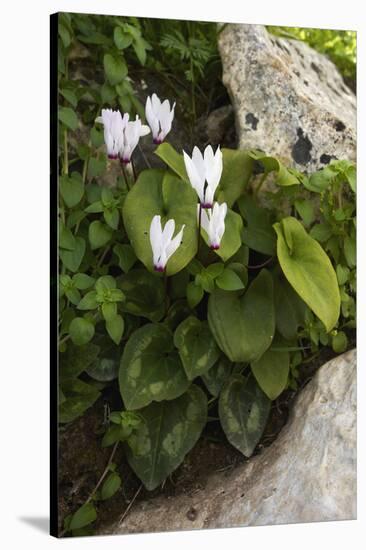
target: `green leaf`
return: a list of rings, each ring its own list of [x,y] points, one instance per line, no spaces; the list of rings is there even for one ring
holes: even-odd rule
[[[284,186],[298,185],[300,182],[296,175],[295,171],[288,170],[278,159],[274,157],[268,156],[264,153],[260,151],[250,151],[250,156],[254,159],[260,162],[264,169],[264,173],[269,173],[273,171],[277,172],[277,177],[275,182],[277,185]]]
[[[78,273],[73,276],[72,280],[76,287],[80,290],[84,290],[89,288],[94,285],[95,281],[96,280],[92,277],[86,274],[82,273]]]
[[[128,340],[122,356],[119,377],[120,390],[126,409],[131,410],[138,409],[147,405],[153,401],[172,400],[179,396],[187,390],[189,383],[177,352],[174,348],[173,336],[169,329],[162,325],[148,324],[136,330]]]
[[[142,65],[145,65],[147,55],[143,39],[139,38],[139,39],[134,40],[133,45],[136,55]]]
[[[239,199],[238,204],[240,212],[244,219],[246,224],[243,231],[243,242],[250,248],[266,255],[275,255],[276,243],[275,233],[272,226],[271,213],[265,209],[257,206],[253,198],[249,195],[245,195]]]
[[[73,131],[77,130],[78,124],[78,120],[77,116],[75,112],[72,108],[68,107],[59,107],[58,113],[58,117],[61,122],[69,129]]]
[[[348,343],[348,340],[346,334],[342,331],[338,331],[336,335],[332,336],[332,347],[334,352],[337,353],[342,353],[346,351]]]
[[[309,200],[301,199],[295,201],[295,207],[305,224],[307,226],[311,225],[314,222],[315,218],[314,204]]]
[[[75,238],[71,230],[64,225],[60,219],[59,224],[59,247],[68,250],[74,250],[76,245],[75,240]]]
[[[129,34],[124,32],[120,27],[116,26],[114,29],[114,41],[117,48],[121,50],[125,49],[131,45],[132,43],[133,37]]]
[[[336,265],[336,272],[337,276],[338,284],[342,286],[343,285],[348,281],[350,273],[350,269],[348,267],[340,265]]]
[[[350,268],[352,268],[356,266],[356,240],[354,237],[347,235],[344,239],[344,253],[347,263]]]
[[[307,307],[305,303],[286,280],[283,274],[280,270],[276,270],[273,274],[274,288],[274,298],[276,318],[276,327],[279,332],[285,339],[289,340],[296,339],[298,328],[305,326],[305,322]]]
[[[128,274],[121,276],[118,280],[118,285],[125,295],[125,300],[121,305],[121,310],[130,314],[144,317],[153,322],[157,322],[161,320],[165,312],[165,296],[163,280],[143,269],[131,270]]]
[[[111,340],[109,336],[96,334],[94,340],[98,345],[100,349],[99,353],[85,370],[86,370],[87,374],[96,380],[102,382],[108,382],[117,378],[119,370],[121,351],[120,346],[116,346]],[[86,347],[93,345],[89,343]]]
[[[91,130],[90,133],[90,137],[92,145],[96,149],[100,147],[104,144],[104,135],[103,131],[99,129],[94,126]],[[99,189],[101,193],[101,188],[99,188]]]
[[[223,159],[223,170],[219,185],[217,192],[217,200],[219,203],[226,202],[230,209],[236,201],[244,192],[252,173],[253,161],[247,151],[235,149],[226,149],[222,149]]]
[[[99,213],[104,211],[104,207],[101,201],[100,202],[99,200],[94,202],[87,207],[85,208],[85,212],[88,213]]]
[[[61,88],[60,90],[60,94],[71,104],[74,109],[77,107],[78,99],[76,95],[72,89],[66,88]]]
[[[85,240],[81,237],[75,237],[75,246],[74,250],[60,250],[59,255],[60,253],[60,258],[65,267],[72,272],[76,272],[79,268],[85,253],[86,245]]]
[[[96,510],[93,503],[90,502],[83,505],[73,514],[69,527],[70,530],[79,529],[91,523],[96,520],[97,516]]]
[[[79,302],[81,297],[79,291],[75,288],[72,286],[70,287],[65,289],[65,294],[69,301],[74,305],[78,305]]]
[[[95,284],[95,287],[98,293],[103,293],[104,291],[111,290],[116,288],[116,282],[115,278],[110,275],[107,275],[99,277]]]
[[[114,318],[117,314],[117,304],[114,302],[104,302],[106,303],[102,303],[101,307],[103,318],[107,321],[110,319]]]
[[[221,241],[220,248],[213,251],[225,262],[235,254],[241,246],[242,242],[241,235],[243,227],[243,224],[241,216],[228,208],[225,220],[225,231]],[[201,227],[201,234],[207,245],[208,243],[208,237],[205,231]]]
[[[340,298],[337,277],[329,258],[317,241],[309,236],[299,221],[291,217],[283,219],[280,223],[276,223],[274,227],[278,237],[277,246],[278,258],[282,269],[288,281],[304,301],[323,323],[327,331],[331,330],[338,320],[340,309]]]
[[[330,225],[326,223],[321,223],[314,225],[310,231],[310,236],[317,240],[317,241],[322,243],[328,240],[332,235],[332,229]]]
[[[112,86],[117,84],[123,80],[127,76],[128,72],[127,66],[122,56],[120,55],[113,55],[108,53],[104,55],[103,61],[105,73],[108,80]]]
[[[95,329],[93,324],[90,320],[80,317],[76,317],[71,321],[69,329],[70,336],[73,343],[77,345],[83,345],[89,342],[92,338],[94,334]]]
[[[251,369],[260,387],[270,400],[274,400],[283,392],[287,385],[290,363],[289,352],[285,351],[275,351],[270,348],[256,361],[251,363]]]
[[[224,356],[222,356],[209,371],[202,375],[202,379],[209,392],[215,397],[218,397],[224,385],[229,378],[231,374],[232,370],[232,363]]]
[[[97,220],[92,222],[89,226],[89,240],[92,250],[102,247],[108,243],[111,240],[113,232],[111,228],[101,222]]]
[[[112,229],[116,230],[118,229],[119,219],[119,212],[117,208],[112,208],[114,209],[105,209],[104,212],[104,217],[106,224],[112,228]]]
[[[104,172],[106,168],[106,160],[104,157],[100,158],[91,157],[89,160],[88,165],[88,178],[90,179],[92,178],[101,176]]]
[[[59,374],[61,382],[62,381],[68,378],[75,378],[83,372],[97,359],[100,349],[97,345],[90,343],[85,346],[76,346],[71,343],[67,345],[67,350],[59,356],[60,366]]]
[[[67,206],[71,208],[77,205],[81,200],[84,194],[84,183],[81,176],[78,172],[73,172],[71,176],[65,175],[60,176],[59,182],[60,188],[60,193]]]
[[[192,380],[208,371],[214,364],[217,360],[219,355],[219,350],[208,326],[207,322],[200,321],[196,317],[190,316],[181,323],[177,328],[174,334],[174,345],[178,348],[180,357],[188,379]]]
[[[330,166],[329,166],[311,174],[309,178],[305,178],[303,181],[304,186],[309,190],[313,192],[320,193],[324,192],[330,185],[334,179],[336,175]]]
[[[211,331],[219,347],[232,362],[250,362],[259,358],[271,344],[275,330],[275,317],[273,299],[273,284],[271,274],[263,268],[258,276],[254,279],[245,292],[230,292],[218,290],[211,294],[208,303],[208,320]]]
[[[169,168],[171,168],[182,180],[186,182],[190,185],[189,179],[186,171],[183,156],[183,154],[179,154],[168,142],[163,142],[165,143],[160,144],[155,151],[155,154],[165,162]],[[198,201],[195,199],[196,203]]]
[[[122,244],[118,243],[114,246],[113,251],[116,255],[118,259],[118,264],[124,273],[128,273],[133,266],[137,259],[132,247],[128,244]]]
[[[231,291],[239,290],[244,288],[242,281],[235,271],[229,268],[225,268],[224,272],[216,279],[216,283],[218,287],[224,290]]]
[[[223,272],[225,267],[223,263],[212,263],[214,264],[210,264],[205,270],[207,274],[211,277],[215,279],[220,276]]]
[[[92,290],[87,293],[81,300],[78,304],[78,309],[81,310],[92,310],[97,308],[99,304],[97,300],[97,295],[96,291]]]
[[[123,220],[131,244],[137,256],[150,271],[154,271],[153,258],[149,235],[151,222],[155,215],[161,215],[163,227],[168,219],[175,219],[175,235],[185,225],[182,242],[177,250],[168,261],[166,271],[167,275],[172,275],[180,271],[191,261],[197,250],[197,204],[196,195],[191,186],[164,171],[158,170],[145,170],[140,175],[137,181],[128,194],[123,205]]]
[[[247,457],[251,456],[264,430],[270,410],[271,402],[262,391],[252,376],[245,378],[241,375],[233,375],[229,380],[221,392],[219,400],[219,415],[221,424],[229,442]]]
[[[124,321],[122,317],[122,316],[117,314],[113,317],[111,317],[107,320],[106,321],[106,329],[108,333],[111,338],[115,343],[117,345],[119,344],[123,334],[124,328]]]
[[[199,438],[207,420],[207,399],[202,390],[193,384],[184,395],[172,401],[164,401],[160,403],[153,403],[140,411],[143,422],[137,429],[136,433],[129,438],[126,453],[129,464],[148,490],[152,490],[159,486],[183,461],[185,456],[192,448]]]
[[[64,393],[65,399],[59,406],[59,423],[67,423],[73,421],[84,413],[87,409],[91,407],[100,396],[100,392],[93,386],[78,379],[67,379],[62,381],[61,386],[62,392]]]
[[[121,485],[121,479],[118,473],[114,472],[113,472],[108,475],[103,484],[101,490],[101,498],[102,500],[106,500],[112,497],[119,489]]]
[[[200,303],[204,295],[204,291],[200,285],[196,285],[195,282],[191,281],[187,286],[186,292],[187,296],[187,299],[189,307],[193,309],[195,307]]]

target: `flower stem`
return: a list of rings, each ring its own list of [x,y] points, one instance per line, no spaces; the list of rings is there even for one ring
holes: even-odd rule
[[[169,304],[168,285],[168,278],[165,270],[164,272],[164,285],[165,303],[165,314],[166,316],[169,308]]]
[[[137,176],[134,163],[132,157],[131,159],[131,163],[134,179],[135,184],[137,180]]]
[[[68,173],[68,169],[69,165],[68,160],[68,143],[67,134],[67,130],[65,127],[64,132],[64,158],[63,169],[63,173],[67,175]]]
[[[201,229],[201,222],[202,206],[200,202],[199,208],[199,212],[198,227],[198,238],[197,251],[197,255],[198,255],[200,247]]]
[[[129,179],[128,181],[127,173],[125,167],[123,163],[121,163],[121,166],[123,174],[124,179],[128,190],[130,190]]]

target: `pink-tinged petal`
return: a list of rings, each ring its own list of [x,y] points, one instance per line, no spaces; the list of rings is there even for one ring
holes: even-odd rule
[[[162,235],[162,247],[165,248],[167,247],[173,236],[175,229],[175,223],[174,219],[171,219],[166,222]]]
[[[214,157],[213,155],[212,148],[210,153],[207,154],[207,159],[211,159],[206,161],[205,157],[206,176],[207,182],[210,187],[213,191],[214,194],[220,181],[223,169],[222,154],[219,146]],[[205,152],[206,154],[207,147]]]
[[[159,122],[157,117],[153,109],[152,103],[150,97],[148,97],[146,103],[145,113],[146,115],[146,119],[151,129],[154,140],[156,138],[159,132]]]
[[[206,171],[203,157],[198,147],[196,145],[193,149],[192,156],[192,161],[197,171],[197,172],[202,180],[205,181],[206,177]]]
[[[159,113],[161,105],[161,102],[156,93],[153,93],[152,96],[151,100],[152,102],[152,108],[154,113],[157,118],[159,117]]]
[[[141,125],[140,133],[140,137],[142,137],[148,135],[150,133],[150,129],[149,126],[145,125]]]
[[[154,265],[157,265],[161,254],[162,234],[161,222],[161,218],[159,215],[155,215],[152,220],[150,227],[150,242],[153,253],[153,259]]]
[[[210,221],[209,217],[210,211],[210,210],[201,209],[201,226],[207,234],[209,237]],[[198,205],[198,209],[199,211],[199,207]]]
[[[204,198],[204,188],[205,180],[200,175],[197,170],[195,165],[192,160],[184,150],[183,154],[186,171],[191,185],[196,192],[198,196],[201,203],[203,202]]]
[[[168,261],[170,257],[174,254],[180,245],[182,241],[183,233],[185,226],[184,224],[181,229],[174,239],[169,243],[166,249],[166,253],[167,261]]]
[[[213,189],[209,186],[206,186],[203,204],[202,203],[203,208],[212,208],[214,200],[214,193]]]

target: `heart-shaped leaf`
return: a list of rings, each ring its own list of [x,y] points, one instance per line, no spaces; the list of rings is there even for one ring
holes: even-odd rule
[[[118,278],[118,285],[125,295],[125,300],[121,305],[121,310],[130,314],[144,317],[153,322],[157,322],[161,320],[165,312],[165,296],[163,282],[161,278],[142,269],[136,269]]]
[[[265,209],[259,207],[251,196],[246,195],[238,200],[238,204],[240,212],[245,222],[245,226],[243,232],[243,242],[250,248],[266,255],[274,255],[276,248],[276,236],[272,226],[271,213]]]
[[[251,283],[245,293],[217,290],[210,295],[208,306],[208,319],[211,331],[214,336],[219,347],[232,362],[250,362],[259,358],[271,344],[275,330],[275,317],[273,299],[273,286],[271,274],[263,268],[258,276]]]
[[[279,396],[286,387],[289,373],[289,366],[290,364],[288,351],[277,351],[270,348],[256,361],[251,363],[251,369],[259,385],[269,399],[274,400]]]
[[[168,261],[166,271],[169,276],[181,271],[191,260],[197,251],[197,200],[196,195],[190,185],[167,172],[160,170],[145,170],[140,175],[136,183],[126,197],[123,207],[123,214],[124,224],[132,246],[137,256],[150,271],[154,271],[152,250],[149,237],[151,221],[155,215],[161,215],[162,227],[170,218],[175,220],[175,235],[185,225],[182,241],[180,246]]]
[[[183,154],[179,154],[169,143],[165,142],[158,146],[155,152],[155,154],[161,158],[183,181],[189,183],[189,179],[186,171],[183,156]]]
[[[85,240],[81,237],[75,237],[75,246],[73,250],[68,250],[64,249],[59,251],[61,261],[67,269],[73,272],[77,272],[83,259],[85,253],[86,245]]]
[[[238,449],[247,457],[251,456],[264,430],[270,410],[271,402],[262,391],[256,382],[253,376],[246,378],[241,375],[233,375],[223,389],[220,395],[219,402],[219,415],[221,424],[226,435],[230,443]]]
[[[207,398],[201,389],[193,384],[184,395],[172,401],[164,401],[160,403],[153,403],[138,412],[143,421],[136,431],[128,440],[126,447],[127,460],[132,468],[148,490],[153,490],[169,476],[182,462],[186,454],[190,451],[197,441],[207,421]]]
[[[147,405],[153,401],[172,400],[179,396],[187,390],[189,383],[185,373],[178,352],[174,349],[173,334],[165,325],[149,324],[136,330],[129,339],[126,345],[122,356],[119,377],[120,390],[126,409],[131,410],[138,409]]]
[[[183,321],[177,328],[174,334],[174,345],[178,348],[180,357],[182,361],[185,371],[189,380],[192,380],[198,376],[208,371],[215,363],[219,355],[219,350],[208,326],[207,322],[203,322],[192,316],[190,316]]]
[[[229,378],[231,374],[232,370],[232,363],[224,356],[222,356],[209,371],[202,375],[202,379],[209,392],[215,397],[218,397],[224,384]]]
[[[290,340],[296,338],[298,329],[301,326],[305,326],[305,322],[306,312],[308,309],[305,303],[286,280],[280,269],[273,272],[274,292],[274,297],[276,320],[276,327],[279,332],[285,339]]]
[[[89,239],[91,247],[93,250],[101,247],[108,243],[112,236],[113,230],[108,226],[97,220],[94,220],[89,226]]]
[[[75,206],[79,203],[82,198],[84,194],[84,183],[81,176],[78,172],[72,172],[71,176],[65,175],[60,176],[60,193],[67,206],[71,208]]]
[[[245,150],[233,149],[227,149],[222,149],[223,159],[223,170],[217,193],[217,200],[219,203],[226,202],[228,207],[232,207],[236,200],[242,195],[245,190],[252,173],[253,164],[253,160]]]
[[[333,328],[338,319],[340,311],[340,297],[337,277],[329,258],[319,243],[310,236],[298,220],[292,217],[288,217],[275,224],[274,228],[277,234],[277,254],[282,269],[288,281],[308,306],[323,323],[328,332]]]

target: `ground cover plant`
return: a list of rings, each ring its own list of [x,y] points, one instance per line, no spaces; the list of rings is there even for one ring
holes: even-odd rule
[[[118,446],[122,446],[131,468],[149,491],[157,488],[179,466],[200,437],[214,405],[218,408],[218,419],[229,443],[250,458],[266,426],[271,403],[289,388],[297,388],[298,370],[304,359],[327,345],[337,354],[346,350],[355,325],[356,259],[355,195],[356,189],[355,165],[338,159],[310,176],[284,166],[279,160],[261,151],[191,146],[192,126],[205,103],[203,68],[215,62],[216,49],[198,24],[182,27],[178,23],[162,35],[159,47],[167,51],[167,64],[181,62],[185,80],[177,83],[184,93],[159,98],[153,89],[146,89],[144,101],[134,88],[129,67],[164,71],[161,51],[152,45],[156,35],[152,28],[136,19],[62,14],[59,21],[59,127],[60,151],[59,202],[59,420],[62,426],[82,416],[106,391],[113,392],[120,407],[106,411],[105,430],[100,436],[102,447],[111,447],[110,459],[96,487],[83,506],[66,518],[63,533],[87,534],[96,517],[96,502],[113,497],[123,482],[113,459]],[[70,66],[79,43],[86,45],[97,80],[91,85],[70,75]],[[186,149],[178,151],[168,142],[178,109],[188,118]],[[135,154],[153,141],[155,157],[161,160],[161,168],[136,167]],[[110,186],[100,183],[110,167],[119,169]],[[78,140],[80,125],[86,128],[85,141]],[[272,190],[263,191],[267,178],[273,182]]]

